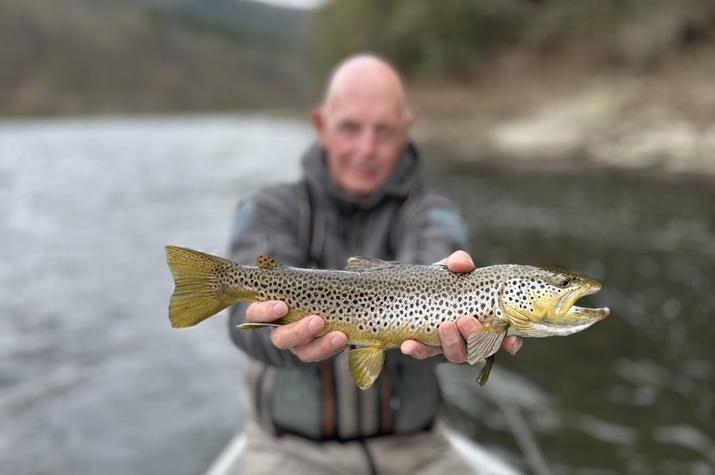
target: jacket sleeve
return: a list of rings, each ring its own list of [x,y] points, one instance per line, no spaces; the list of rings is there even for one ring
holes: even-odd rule
[[[281,186],[264,190],[248,198],[239,205],[233,218],[230,241],[230,257],[233,261],[246,265],[253,265],[258,255],[270,255],[282,264],[294,266],[303,266],[303,253],[300,248],[298,233],[298,213],[294,187]],[[270,340],[270,327],[253,330],[238,330],[237,326],[245,321],[245,313],[249,303],[240,303],[231,307],[229,311],[229,330],[233,343],[251,357],[270,365],[281,366],[306,365],[289,351],[281,350],[275,347]]]
[[[406,204],[407,208],[400,219],[397,236],[394,247],[397,251],[397,260],[404,263],[422,264],[427,265],[432,264],[448,256],[453,252],[460,249],[467,250],[468,244],[466,225],[460,213],[454,205],[446,199],[429,192],[412,199],[411,203]]]

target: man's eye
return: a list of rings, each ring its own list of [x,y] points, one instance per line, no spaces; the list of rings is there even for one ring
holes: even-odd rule
[[[344,123],[339,125],[339,130],[341,133],[348,134],[354,134],[358,132],[359,132],[360,128],[358,124],[352,123]]]
[[[388,140],[395,136],[397,130],[391,127],[381,126],[376,128],[376,134],[379,139]]]

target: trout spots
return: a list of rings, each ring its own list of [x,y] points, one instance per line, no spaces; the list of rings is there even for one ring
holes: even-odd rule
[[[391,345],[397,345],[405,339],[435,333],[442,322],[454,320],[463,315],[471,315],[480,320],[496,317],[509,318],[499,307],[497,292],[501,292],[501,301],[523,311],[531,311],[538,293],[544,295],[550,292],[547,278],[542,278],[543,270],[524,266],[496,266],[478,269],[471,274],[454,274],[439,266],[400,266],[375,271],[320,271],[282,267],[275,269],[239,268],[239,272],[229,271],[223,277],[255,289],[259,300],[284,300],[290,308],[321,315],[330,325],[338,325],[340,329],[353,330],[352,338],[367,338],[372,341],[388,338]],[[550,277],[556,284],[564,280]]]

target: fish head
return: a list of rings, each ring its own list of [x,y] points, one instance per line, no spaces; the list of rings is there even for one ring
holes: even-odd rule
[[[506,279],[501,295],[502,306],[509,317],[516,322],[518,328],[520,320],[526,326],[536,324],[553,328],[567,327],[571,330],[557,331],[553,333],[566,334],[571,333],[587,327],[609,315],[610,311],[607,307],[599,308],[588,308],[576,306],[575,303],[581,298],[599,291],[603,285],[597,280],[584,275],[553,268],[543,268],[532,267]]]

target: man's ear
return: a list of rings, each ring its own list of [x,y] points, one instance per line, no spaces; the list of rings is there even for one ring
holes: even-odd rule
[[[311,111],[311,121],[316,132],[320,143],[323,144],[323,138],[325,131],[326,126],[323,112],[322,108],[316,108]]]
[[[415,121],[415,116],[410,109],[405,109],[402,120],[403,122],[403,126],[405,131],[409,131],[409,130],[414,123]]]

